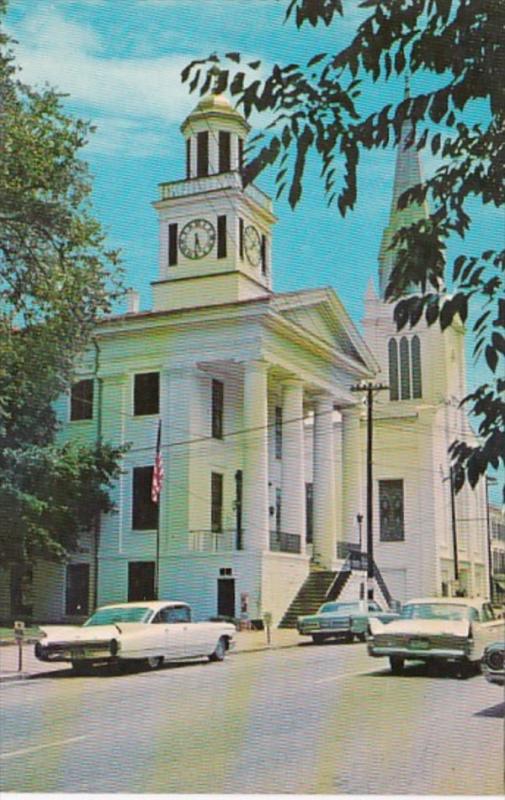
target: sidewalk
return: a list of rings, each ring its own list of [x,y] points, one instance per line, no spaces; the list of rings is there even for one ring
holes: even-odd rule
[[[18,647],[14,643],[0,647],[0,682],[30,679],[53,672],[70,670],[70,665],[65,663],[47,663],[37,660],[34,655],[34,643],[23,643],[22,666],[22,672],[18,671]],[[267,639],[266,631],[238,631],[235,636],[235,646],[230,655],[235,655],[246,652],[253,652],[271,649],[277,649],[297,646],[301,643],[307,641],[306,637],[301,637],[296,630],[286,629],[272,629],[271,634],[271,641],[269,646]]]

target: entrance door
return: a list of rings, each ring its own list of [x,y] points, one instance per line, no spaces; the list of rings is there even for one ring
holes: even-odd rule
[[[218,578],[218,615],[235,617],[235,580],[232,578]]]
[[[88,614],[89,606],[89,564],[83,563],[78,564],[68,564],[66,570],[66,592],[65,613],[72,616]]]
[[[128,567],[128,601],[131,602],[149,600],[155,599],[155,562],[143,562],[129,562]]]

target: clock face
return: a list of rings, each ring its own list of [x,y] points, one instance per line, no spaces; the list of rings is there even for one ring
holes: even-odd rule
[[[247,258],[250,264],[255,267],[259,266],[261,259],[261,242],[259,232],[252,226],[247,226],[244,231],[244,245]]]
[[[190,259],[199,259],[207,255],[211,250],[214,245],[216,237],[215,229],[211,223],[204,219],[195,219],[186,224],[181,231],[179,238],[179,248],[183,255]]]

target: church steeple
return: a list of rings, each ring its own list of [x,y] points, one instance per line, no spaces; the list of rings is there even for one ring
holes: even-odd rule
[[[426,203],[420,204],[411,204],[402,210],[398,210],[398,200],[406,190],[422,182],[421,166],[418,152],[415,145],[409,147],[409,141],[412,134],[412,123],[407,119],[403,124],[397,153],[393,189],[393,194],[389,222],[384,231],[379,254],[379,291],[381,298],[385,299],[385,293],[394,264],[395,252],[389,249],[396,232],[401,228],[428,216],[428,208]],[[409,97],[409,86],[406,82],[405,99]]]

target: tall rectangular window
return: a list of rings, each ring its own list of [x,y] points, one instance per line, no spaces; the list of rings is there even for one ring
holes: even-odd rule
[[[186,178],[190,179],[191,171],[191,138],[189,137],[186,141]]]
[[[158,523],[158,503],[153,502],[151,497],[153,470],[153,466],[134,467],[133,472],[132,499],[132,530],[156,530]]]
[[[177,254],[178,256],[178,227],[177,223],[169,224],[168,235],[168,265],[173,266],[177,265],[178,261]]]
[[[211,475],[211,530],[214,532],[222,532],[223,494],[223,474],[213,472]]]
[[[275,455],[276,459],[282,459],[282,407],[275,407],[275,425],[274,429],[275,433]]]
[[[244,220],[241,218],[239,218],[239,256],[243,261],[244,255]]]
[[[226,172],[230,171],[231,165],[231,137],[229,132],[225,131],[219,131],[219,172]]]
[[[223,439],[223,423],[224,401],[224,384],[218,380],[212,380],[212,438]]]
[[[266,236],[262,234],[261,239],[261,266],[262,274],[266,275],[267,271],[267,243]]]
[[[226,216],[224,215],[222,216],[218,216],[217,221],[217,258],[225,258],[227,254],[226,231],[227,233]]]
[[[306,543],[313,543],[313,484],[309,482],[305,484],[305,495],[306,517]]]
[[[238,163],[239,171],[242,172],[244,165],[244,142],[242,138],[238,138]]]
[[[93,418],[93,405],[94,383],[93,379],[87,379],[76,382],[71,388],[70,411],[70,421],[88,420]]]
[[[209,175],[209,135],[208,131],[204,131],[197,134],[197,177],[203,177]]]
[[[154,414],[159,414],[159,372],[140,373],[134,376],[134,416]]]
[[[399,541],[403,541],[405,537],[404,530],[404,505],[403,480],[379,480],[380,529],[380,541],[386,542]]]

